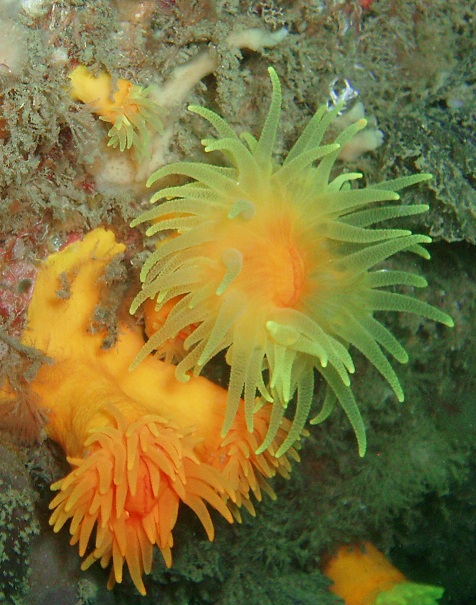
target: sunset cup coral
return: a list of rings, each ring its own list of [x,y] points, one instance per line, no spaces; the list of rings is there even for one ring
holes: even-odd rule
[[[100,119],[113,124],[108,133],[109,138],[108,146],[117,147],[122,151],[132,148],[139,160],[144,156],[149,145],[151,134],[163,130],[162,120],[164,112],[161,108],[150,96],[150,88],[143,88],[127,80],[120,78],[114,81],[109,73],[101,72],[96,76],[90,73],[85,65],[78,65],[69,76],[71,83],[71,95],[73,99],[81,101],[89,106],[91,111],[99,115]]]
[[[210,540],[214,538],[214,526],[207,507],[211,506],[230,522],[240,518],[240,506],[254,513],[253,498],[260,500],[263,491],[275,496],[268,480],[276,474],[289,476],[290,459],[273,455],[287,435],[288,425],[284,421],[268,451],[256,455],[257,445],[266,433],[271,412],[269,404],[259,411],[253,434],[249,433],[242,411],[238,414],[225,440],[220,435],[226,407],[227,391],[199,376],[185,384],[176,380],[173,366],[149,356],[133,373],[127,370],[145,342],[135,327],[121,324],[115,346],[106,346],[105,331],[93,328],[91,320],[101,299],[101,290],[107,287],[107,275],[125,248],[116,242],[112,232],[97,228],[82,240],[47,258],[39,270],[22,342],[46,353],[53,363],[41,367],[31,386],[48,418],[46,429],[49,436],[60,444],[66,453],[73,470],[51,487],[58,492],[49,507],[53,510],[50,521],[56,532],[70,521],[71,544],[78,544],[84,570],[98,560],[103,568],[111,565],[109,587],[122,580],[124,564],[140,594],[146,593],[142,577],[151,571],[154,544],[160,549],[167,567],[172,563],[173,530],[181,503],[196,512]],[[297,459],[297,451],[292,447],[289,454]]]
[[[246,131],[239,136],[219,115],[205,108],[191,105],[190,110],[206,119],[218,131],[219,139],[204,139],[205,152],[222,151],[228,165],[222,166],[180,161],[159,169],[149,178],[149,186],[172,174],[187,177],[193,182],[160,188],[150,202],[159,204],[133,221],[133,225],[151,222],[147,235],[165,235],[142,268],[143,287],[131,306],[132,313],[148,299],[154,300],[157,310],[176,299],[162,326],[152,335],[134,363],[134,368],[154,349],[164,356],[169,343],[189,330],[177,368],[177,378],[182,381],[197,373],[222,349],[231,368],[228,392],[228,404],[223,434],[230,429],[243,396],[248,430],[253,430],[257,396],[273,404],[269,430],[258,451],[264,451],[273,440],[291,399],[297,398],[293,422],[288,438],[277,451],[277,457],[293,444],[309,416],[314,391],[315,369],[328,385],[323,409],[312,422],[319,422],[327,416],[338,399],[356,432],[360,455],[366,450],[365,428],[351,388],[350,374],[355,370],[349,346],[359,349],[386,379],[400,401],[404,399],[402,388],[387,355],[404,364],[408,359],[405,349],[374,314],[378,311],[412,312],[450,326],[454,323],[445,313],[415,298],[392,290],[396,286],[425,287],[424,278],[402,270],[386,270],[380,263],[399,252],[406,251],[430,258],[423,246],[431,241],[426,235],[412,234],[408,229],[375,227],[379,222],[426,212],[427,205],[398,205],[398,190],[430,179],[430,174],[419,174],[360,188],[354,186],[363,174],[345,172],[334,175],[335,162],[343,145],[367,125],[363,118],[345,129],[331,144],[322,144],[323,137],[343,105],[318,110],[281,164],[274,163],[273,152],[281,110],[281,88],[275,70],[269,68],[273,89],[270,106],[259,140]]]
[[[324,568],[324,572],[334,583],[329,589],[343,599],[346,605],[436,605],[444,592],[443,588],[409,581],[375,546],[368,542],[361,545],[348,545],[340,547],[336,555],[329,560]]]

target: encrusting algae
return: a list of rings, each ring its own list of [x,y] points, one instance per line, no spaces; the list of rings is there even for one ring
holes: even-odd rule
[[[162,236],[156,249],[145,263],[140,276],[144,286],[131,305],[131,312],[150,299],[161,322],[133,363],[134,368],[154,349],[164,358],[176,357],[178,380],[188,381],[191,373],[198,376],[206,364],[223,349],[230,368],[227,409],[222,435],[231,429],[243,396],[247,428],[253,432],[257,407],[256,398],[273,404],[269,429],[257,452],[265,451],[274,440],[290,401],[296,397],[296,411],[288,437],[277,451],[277,457],[291,447],[307,422],[314,393],[315,369],[328,387],[323,409],[310,423],[324,421],[338,400],[345,411],[356,434],[360,456],[366,452],[365,428],[351,388],[350,375],[355,371],[350,346],[360,350],[387,381],[401,402],[404,392],[388,358],[389,354],[402,364],[409,360],[405,349],[374,314],[379,311],[409,312],[452,326],[451,317],[421,300],[387,289],[401,286],[420,288],[427,285],[425,279],[412,273],[382,268],[381,262],[404,250],[429,259],[424,245],[432,239],[405,229],[374,227],[383,221],[424,213],[428,205],[397,205],[400,189],[431,179],[431,174],[418,174],[361,188],[351,186],[363,176],[359,173],[332,174],[340,149],[367,125],[364,118],[349,126],[331,144],[322,144],[326,132],[344,105],[319,108],[280,166],[274,162],[273,152],[281,110],[281,87],[275,71],[269,67],[273,90],[271,103],[259,140],[246,131],[238,136],[225,120],[211,110],[194,105],[188,109],[208,120],[220,137],[204,139],[205,152],[222,151],[227,166],[180,161],[160,168],[149,179],[150,186],[173,174],[189,178],[193,182],[159,188],[150,201],[159,204],[133,221],[132,226],[152,222],[146,234]]]
[[[274,455],[286,437],[289,424],[284,422],[268,451],[256,455],[257,448],[266,433],[270,418],[270,405],[260,410],[253,434],[247,430],[243,413],[238,414],[225,440],[220,437],[226,406],[226,391],[202,377],[193,378],[186,384],[177,382],[173,366],[148,356],[132,373],[128,368],[145,343],[137,329],[121,323],[117,343],[111,348],[103,348],[105,333],[90,329],[92,316],[99,299],[107,265],[123,252],[125,246],[117,243],[111,231],[96,229],[77,242],[47,258],[39,270],[22,340],[23,344],[35,347],[49,356],[54,363],[41,367],[32,385],[41,407],[48,412],[47,434],[62,446],[72,468],[71,472],[51,487],[58,492],[50,506],[53,510],[50,521],[56,532],[70,520],[71,544],[78,544],[84,570],[97,560],[103,568],[111,564],[109,587],[122,580],[124,563],[141,595],[146,592],[142,576],[150,572],[154,543],[160,549],[167,567],[172,563],[173,530],[181,502],[191,508],[201,521],[210,540],[214,538],[214,526],[206,505],[213,507],[230,522],[240,518],[239,507],[244,506],[253,514],[252,496],[260,500],[263,491],[275,496],[267,481],[277,473],[288,477],[291,457],[298,458],[295,448],[279,459]],[[69,296],[59,292],[67,281]]]

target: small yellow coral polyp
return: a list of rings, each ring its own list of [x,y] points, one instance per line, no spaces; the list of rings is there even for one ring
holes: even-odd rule
[[[172,301],[177,301],[135,361],[133,368],[154,349],[165,359],[178,350],[177,378],[183,381],[198,373],[222,349],[230,366],[229,396],[223,434],[228,431],[244,397],[247,428],[253,430],[256,397],[274,404],[269,430],[258,451],[264,451],[273,440],[290,401],[296,399],[292,429],[277,455],[293,444],[308,418],[314,392],[315,370],[321,375],[328,387],[322,411],[310,422],[321,422],[339,400],[354,428],[361,456],[366,450],[365,428],[351,388],[350,376],[354,371],[351,346],[361,351],[389,383],[399,400],[403,400],[403,389],[387,356],[405,364],[409,358],[403,347],[374,314],[380,311],[412,312],[450,326],[454,322],[443,312],[402,292],[385,291],[385,287],[424,287],[427,281],[413,273],[385,269],[381,263],[401,251],[430,257],[422,245],[431,242],[429,237],[398,228],[375,228],[380,222],[426,212],[428,205],[397,205],[399,189],[428,180],[431,174],[414,175],[361,188],[352,186],[363,174],[347,172],[333,174],[340,149],[367,125],[363,118],[345,129],[333,143],[322,145],[323,136],[343,106],[319,108],[281,164],[274,163],[273,152],[281,110],[281,88],[275,70],[269,68],[273,89],[270,106],[259,140],[246,131],[238,136],[225,120],[206,108],[191,105],[190,110],[208,120],[220,137],[202,140],[206,152],[222,151],[228,165],[222,166],[180,161],[159,169],[149,178],[149,185],[175,174],[192,179],[191,183],[160,188],[150,202],[162,202],[133,221],[132,226],[151,221],[147,235],[161,234],[160,243],[141,269],[143,287],[131,306],[132,313],[148,299],[154,301],[157,313]]]
[[[214,538],[214,527],[206,505],[213,507],[230,522],[240,518],[239,507],[243,506],[253,513],[252,496],[260,501],[262,490],[274,495],[267,481],[277,473],[288,477],[291,461],[286,457],[276,458],[274,454],[286,437],[289,426],[284,421],[270,450],[258,455],[254,452],[266,433],[271,413],[269,405],[259,411],[255,431],[248,433],[243,413],[238,414],[226,440],[220,434],[226,407],[226,391],[200,376],[183,385],[176,380],[173,366],[149,356],[133,373],[127,370],[145,342],[135,328],[121,324],[117,343],[109,349],[102,348],[105,334],[91,330],[91,318],[99,302],[107,265],[125,249],[116,242],[112,232],[97,228],[82,240],[47,258],[39,270],[22,342],[39,349],[53,359],[53,363],[41,367],[32,386],[48,416],[47,433],[65,449],[72,471],[51,487],[58,492],[50,505],[53,510],[50,522],[57,532],[70,520],[71,544],[78,544],[84,570],[98,560],[103,568],[111,564],[109,587],[122,580],[125,563],[138,592],[146,594],[142,575],[150,572],[154,543],[161,551],[166,565],[171,566],[172,533],[181,503],[191,508],[203,525],[210,540]],[[292,447],[291,454],[297,459],[296,450]]]
[[[109,73],[101,72],[96,76],[90,73],[84,65],[80,65],[73,70],[69,76],[71,83],[71,95],[73,99],[81,101],[89,106],[92,112],[96,113],[103,120],[113,125],[108,133],[109,139],[108,146],[117,147],[122,151],[133,148],[139,161],[146,152],[150,141],[151,134],[162,131],[163,127],[161,117],[164,111],[150,97],[150,89],[141,87],[121,78],[113,81]]]
[[[324,568],[324,572],[333,582],[330,590],[345,601],[345,605],[435,605],[442,596],[445,590],[440,587],[411,582],[374,546],[370,542],[359,545],[348,545],[340,547],[335,556],[330,559]]]

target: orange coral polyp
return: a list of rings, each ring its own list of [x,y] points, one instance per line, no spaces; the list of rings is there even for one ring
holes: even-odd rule
[[[145,342],[135,328],[121,323],[116,344],[107,350],[102,348],[105,333],[92,331],[90,322],[100,297],[108,264],[125,249],[116,243],[112,232],[97,229],[59,253],[50,256],[39,269],[22,343],[42,349],[55,363],[40,368],[32,386],[48,416],[47,433],[65,449],[72,471],[52,486],[57,493],[50,505],[52,510],[50,522],[57,532],[70,521],[71,544],[78,544],[84,570],[98,560],[103,567],[111,566],[108,587],[122,581],[125,564],[138,591],[146,594],[142,576],[150,572],[153,546],[158,546],[168,567],[172,562],[173,531],[180,506],[185,504],[197,515],[211,541],[214,536],[214,526],[207,507],[211,506],[230,522],[239,517],[240,505],[254,513],[251,497],[261,498],[261,491],[273,492],[266,482],[277,473],[287,476],[290,469],[289,457],[274,458],[274,453],[286,438],[288,427],[284,422],[269,450],[257,456],[255,450],[267,428],[270,416],[269,405],[257,412],[256,432],[247,433],[243,410],[238,413],[226,440],[220,437],[226,406],[226,391],[202,377],[197,377],[184,384],[176,380],[174,367],[150,356],[132,373],[127,369]],[[70,298],[60,297],[57,292],[67,284]],[[297,458],[296,449],[290,448],[290,456]]]
[[[122,567],[126,562],[133,581],[141,594],[146,594],[141,575],[150,572],[153,544],[157,545],[161,551],[166,565],[170,567],[172,560],[171,549],[173,544],[172,531],[176,521],[180,501],[193,498],[201,499],[207,483],[210,490],[208,498],[228,520],[232,520],[224,501],[216,493],[224,492],[218,474],[203,481],[200,465],[187,438],[167,422],[157,416],[146,416],[128,426],[113,410],[116,425],[97,430],[85,444],[88,458],[68,458],[74,470],[64,479],[52,485],[52,489],[60,491],[50,504],[52,511],[50,522],[56,532],[70,519],[71,544],[79,543],[79,556],[85,556],[94,526],[96,530],[95,543],[82,565],[85,570],[98,559],[104,567],[113,561],[108,587],[122,580]],[[213,537],[210,516],[202,514],[201,518],[209,536]],[[183,459],[189,460],[188,473],[184,472]]]

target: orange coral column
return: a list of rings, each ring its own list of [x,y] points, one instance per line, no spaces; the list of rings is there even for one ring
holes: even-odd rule
[[[107,287],[107,267],[124,249],[109,230],[96,229],[77,242],[46,259],[39,271],[22,340],[25,345],[36,347],[51,358],[52,362],[41,367],[31,387],[39,397],[39,404],[48,414],[47,431],[50,437],[61,444],[73,470],[51,487],[58,492],[50,506],[53,510],[50,522],[57,532],[70,521],[71,544],[78,544],[84,570],[98,560],[103,568],[112,565],[108,587],[122,581],[124,564],[140,594],[146,593],[142,577],[151,571],[153,546],[158,545],[168,566],[172,563],[173,532],[181,502],[196,512],[211,541],[215,531],[207,506],[213,507],[230,522],[239,517],[238,508],[243,505],[252,512],[251,495],[261,500],[261,490],[273,493],[266,480],[278,473],[287,477],[291,469],[287,455],[276,459],[274,453],[287,435],[288,426],[284,422],[269,449],[261,454],[255,453],[267,430],[271,406],[262,406],[254,433],[247,432],[243,411],[238,414],[226,440],[221,437],[227,394],[225,390],[202,377],[192,377],[184,384],[176,380],[173,366],[149,356],[131,372],[129,366],[145,342],[137,326],[120,324],[116,343],[110,348],[101,347],[107,334],[91,329],[91,319],[100,300],[101,287]],[[291,448],[288,454],[298,457],[295,449]]]

